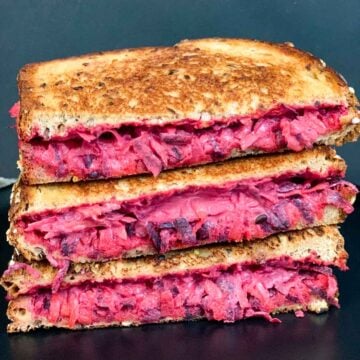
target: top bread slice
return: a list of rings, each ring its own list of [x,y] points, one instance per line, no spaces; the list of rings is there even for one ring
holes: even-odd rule
[[[354,132],[359,133],[359,126],[351,125],[351,120],[359,114],[356,109],[357,99],[342,77],[337,74],[322,61],[308,53],[294,48],[292,44],[275,44],[251,40],[215,38],[183,41],[172,47],[155,47],[109,51],[69,58],[25,65],[20,71],[18,78],[20,98],[20,114],[17,121],[19,136],[24,142],[38,135],[47,140],[55,136],[65,136],[72,128],[89,129],[105,125],[117,128],[125,124],[148,124],[161,125],[176,122],[183,119],[199,120],[198,127],[206,127],[211,119],[221,119],[235,115],[254,115],[263,113],[281,104],[292,106],[343,105],[350,110],[340,120],[351,128],[341,135],[349,140],[356,138]],[[345,140],[338,137],[322,143],[340,143]]]

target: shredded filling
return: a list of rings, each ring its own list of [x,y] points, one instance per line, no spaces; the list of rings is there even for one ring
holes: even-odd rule
[[[65,260],[78,261],[98,261],[122,257],[135,256],[141,253],[162,253],[175,249],[202,245],[210,243],[240,241],[266,237],[271,234],[294,229],[300,225],[305,226],[313,224],[323,218],[325,206],[332,205],[348,214],[354,209],[348,199],[355,195],[358,189],[334,175],[324,180],[312,173],[303,173],[296,176],[290,174],[279,177],[230,183],[217,187],[193,187],[180,191],[170,191],[152,196],[148,195],[126,202],[111,201],[107,203],[94,204],[24,216],[17,222],[17,226],[24,235],[27,243],[41,247],[53,266],[62,267]]]
[[[181,120],[177,125],[156,126],[128,125],[117,129],[105,127],[90,130],[82,129],[72,129],[65,137],[46,139],[36,136],[26,141],[19,141],[24,161],[42,169],[49,176],[60,179],[70,176],[76,179],[96,179],[122,176],[147,172],[157,176],[162,170],[222,160],[238,152],[251,151],[273,152],[283,149],[298,151],[309,148],[323,136],[341,129],[340,117],[346,113],[346,108],[342,106],[325,106],[298,108],[282,106],[259,117],[233,117],[221,122],[215,120],[206,128],[197,128],[197,122],[190,119]]]
[[[142,278],[104,283],[85,283],[62,289],[54,293],[49,290],[38,291],[27,298],[27,309],[32,313],[34,320],[45,319],[51,324],[73,328],[81,326],[120,323],[128,324],[133,323],[138,324],[151,323],[169,320],[189,320],[199,318],[229,322],[256,316],[262,317],[272,322],[281,322],[277,319],[271,317],[271,313],[279,309],[285,310],[293,308],[306,310],[312,300],[325,300],[328,304],[338,306],[337,298],[338,286],[330,268],[312,265],[294,265],[288,268],[283,268],[274,261],[261,265],[233,265],[228,268],[215,267],[210,269],[154,278]]]

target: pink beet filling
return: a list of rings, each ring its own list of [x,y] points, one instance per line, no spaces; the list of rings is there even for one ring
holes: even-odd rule
[[[14,104],[10,109],[9,112],[10,117],[15,118],[19,117],[20,111],[20,103],[19,101],[15,103]]]
[[[163,253],[176,248],[183,248],[217,242],[250,240],[264,237],[277,232],[293,229],[300,224],[309,225],[322,219],[325,207],[330,204],[349,214],[353,209],[348,199],[356,194],[356,188],[349,183],[333,176],[323,180],[315,174],[305,173],[295,177],[290,174],[274,179],[251,180],[225,184],[221,187],[189,188],[182,191],[172,191],[154,196],[146,196],[129,202],[115,202],[89,205],[38,214],[23,216],[17,224],[20,229],[25,235],[25,241],[33,245],[43,248],[47,257],[54,266],[61,266],[61,260],[103,260],[136,254],[135,251],[140,250]]]
[[[48,290],[39,291],[28,297],[27,307],[35,319],[45,319],[51,323],[72,328],[79,326],[125,322],[152,323],[168,319],[188,320],[201,317],[211,320],[230,322],[250,317],[259,316],[275,323],[280,321],[269,314],[279,308],[300,305],[306,308],[312,299],[324,299],[330,304],[338,306],[336,297],[338,289],[336,280],[330,268],[315,266],[294,266],[290,268],[283,268],[270,263],[264,265],[234,265],[226,269],[216,267],[207,270],[148,279],[134,279],[102,284],[85,283],[52,293]]]
[[[149,172],[156,176],[163,170],[173,168],[222,160],[239,151],[254,151],[273,152],[284,148],[298,151],[311,147],[322,136],[341,129],[340,118],[347,110],[342,106],[325,106],[300,109],[281,107],[257,118],[247,117],[233,117],[222,123],[214,121],[212,126],[202,129],[196,128],[196,123],[190,119],[181,121],[178,126],[124,126],[119,129],[96,129],[91,133],[75,129],[64,138],[45,140],[41,138],[34,138],[28,141],[21,141],[20,145],[24,161],[42,168],[47,175],[59,179],[74,176],[80,179],[93,179],[114,177]]]

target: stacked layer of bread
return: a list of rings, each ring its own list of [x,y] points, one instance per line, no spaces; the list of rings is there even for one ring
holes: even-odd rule
[[[182,42],[170,48],[148,48],[108,52],[24,66],[19,75],[20,102],[11,110],[18,123],[21,177],[12,192],[8,240],[15,249],[14,257],[1,280],[10,300],[8,310],[10,333],[51,326],[75,329],[87,327],[123,326],[204,318],[229,322],[259,315],[276,323],[271,314],[292,311],[301,317],[303,310],[322,312],[332,305],[338,306],[338,287],[330,265],[345,270],[347,256],[342,238],[336,226],[352,211],[357,189],[345,179],[345,162],[328,146],[356,140],[360,132],[356,96],[343,79],[321,61],[287,43],[282,45],[239,39],[206,39]]]

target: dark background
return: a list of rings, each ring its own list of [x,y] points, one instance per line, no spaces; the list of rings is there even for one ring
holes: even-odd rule
[[[0,0],[0,169],[0,176],[16,176],[17,146],[13,120],[8,117],[8,109],[17,100],[16,73],[26,63],[108,49],[154,45],[171,45],[185,38],[218,37],[238,37],[253,38],[278,42],[291,41],[298,47],[312,52],[345,76],[351,86],[360,90],[359,62],[360,56],[360,9],[359,0],[248,1],[172,0],[155,1],[139,0],[130,1],[100,0]],[[237,358],[258,359],[310,359],[360,359],[360,281],[359,210],[350,217],[343,230],[351,256],[350,263],[352,271],[340,275],[342,309],[320,316],[311,316],[298,320],[291,316],[283,316],[284,323],[279,326],[269,325],[260,320],[251,320],[228,326],[204,323],[161,326],[147,326],[140,329],[116,329],[87,332],[41,331],[27,335],[6,336],[5,331],[5,303],[1,293],[0,312],[0,358],[29,359],[115,358],[188,359],[233,359]],[[4,270],[11,251],[5,244],[6,218],[9,190],[2,190],[0,194],[0,271]],[[349,162],[348,179],[360,184],[359,142],[343,146],[338,152]]]

